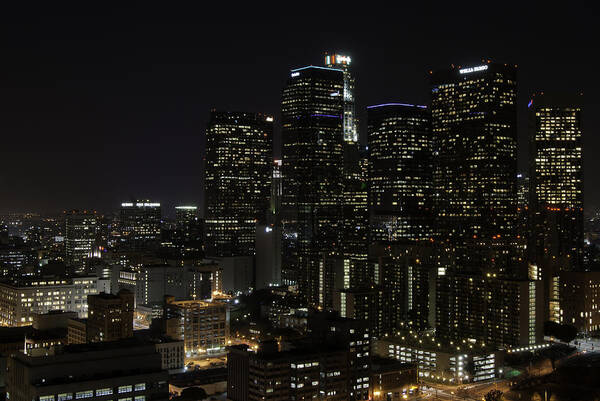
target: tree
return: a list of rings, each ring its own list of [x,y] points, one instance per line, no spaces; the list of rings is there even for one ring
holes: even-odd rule
[[[503,393],[502,391],[498,390],[490,390],[485,396],[485,401],[500,401],[502,397]]]
[[[577,330],[574,326],[566,324],[560,324],[555,322],[549,321],[544,322],[544,334],[548,336],[552,336],[564,342],[568,343],[572,341],[576,338],[577,334]]]

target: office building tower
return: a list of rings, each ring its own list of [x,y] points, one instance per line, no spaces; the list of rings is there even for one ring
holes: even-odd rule
[[[130,291],[125,289],[119,291],[116,295],[103,293],[88,296],[88,311],[87,328],[86,332],[88,342],[115,341],[121,339],[133,337],[134,294]]]
[[[25,245],[20,238],[10,236],[7,244],[0,245],[0,276],[6,280],[18,279],[22,277],[34,274],[38,271],[37,267],[39,263],[37,253],[34,247]]]
[[[288,272],[283,273],[285,283],[296,281],[302,295],[310,305],[318,304],[318,277],[320,254],[338,250],[343,222],[342,208],[343,182],[343,121],[344,105],[343,101],[344,75],[341,69],[309,66],[293,70],[282,95],[283,189],[283,225],[284,241],[283,248],[284,258],[283,265]]]
[[[205,238],[206,255],[213,257],[254,256],[255,236],[255,227],[258,220],[264,220],[268,208],[271,189],[271,178],[273,118],[259,113],[247,113],[221,112],[212,110],[206,133],[205,190],[206,201]]]
[[[174,339],[184,341],[185,352],[187,356],[219,353],[225,350],[226,342],[229,337],[229,308],[227,304],[216,301],[211,302],[198,300],[175,301],[173,297],[165,297],[165,303],[163,316],[165,334]]]
[[[344,141],[357,144],[359,140],[358,133],[358,120],[355,109],[355,80],[350,70],[351,57],[333,53],[333,54],[325,54],[325,66],[331,68],[341,69],[343,73],[343,135]]]
[[[67,312],[76,312],[80,318],[86,318],[88,312],[86,296],[97,293],[97,277],[93,276],[88,277],[79,276],[75,277],[54,277],[21,279],[17,281],[0,283],[0,325],[13,327],[32,324],[34,314],[44,314],[54,310],[61,310]]]
[[[160,203],[147,200],[137,200],[129,202],[124,202],[121,204],[120,215],[121,243],[119,245],[126,249],[141,250],[158,246],[161,238],[161,220],[162,216]]]
[[[425,106],[399,103],[389,103],[368,107],[369,179],[370,241],[429,240],[433,237],[433,216],[432,212],[433,190],[433,181],[432,172],[433,166],[432,141],[429,112]]]
[[[177,228],[184,228],[193,223],[197,220],[197,206],[176,206],[175,209],[176,224]]]
[[[65,213],[65,263],[73,268],[75,272],[80,273],[84,271],[84,263],[86,259],[92,257],[97,238],[98,224],[96,213],[88,211],[79,211],[73,210]]]
[[[176,234],[174,240],[177,244],[182,245],[187,248],[191,247],[197,250],[200,250],[203,237],[202,226],[202,221],[198,216],[197,206],[175,206],[176,230]]]
[[[71,345],[52,349],[46,356],[31,356],[17,353],[10,356],[7,362],[8,369],[6,384],[7,399],[15,401],[36,401],[91,399],[96,400],[114,398],[127,399],[140,401],[145,400],[167,401],[169,399],[168,372],[161,368],[161,358],[153,344],[145,344],[132,339],[115,342]]]
[[[432,72],[431,79],[431,111],[434,160],[433,176],[436,193],[436,214],[440,231],[440,240],[448,242],[450,251],[456,255],[456,268],[463,272],[495,271],[508,275],[511,262],[509,244],[514,231],[516,215],[516,163],[517,141],[516,118],[516,67],[489,61],[477,66],[459,67]]]
[[[529,262],[536,265],[539,273],[537,278],[544,281],[547,312],[547,318],[558,322],[560,318],[560,301],[556,296],[559,287],[558,278],[561,271],[573,271],[581,269],[583,264],[583,170],[582,149],[581,96],[567,95],[539,94],[533,97],[529,103],[531,132],[530,143],[530,205],[531,233],[529,243]]]

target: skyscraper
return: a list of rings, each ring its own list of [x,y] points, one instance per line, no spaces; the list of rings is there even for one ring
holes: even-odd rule
[[[121,233],[123,244],[126,248],[139,250],[149,246],[156,246],[160,240],[161,232],[161,220],[162,216],[160,203],[147,200],[137,200],[129,202],[125,202],[121,203],[120,216]]]
[[[505,273],[511,260],[506,246],[513,234],[516,214],[516,155],[517,145],[516,122],[516,70],[514,66],[487,61],[479,66],[459,67],[433,72],[431,77],[432,91],[431,113],[435,161],[433,175],[436,192],[436,205],[441,241],[448,241],[450,250],[456,255],[456,266],[461,271],[479,271],[483,268]]]
[[[302,294],[310,304],[316,305],[318,301],[319,269],[320,254],[338,250],[342,225],[343,175],[343,158],[344,72],[339,69],[311,66],[291,70],[291,75],[283,91],[282,102],[283,181],[284,265],[287,271],[283,273],[285,282],[297,280]]]
[[[175,208],[176,224],[178,229],[184,229],[191,224],[195,224],[194,223],[197,219],[197,206],[176,206]]]
[[[530,262],[538,267],[538,276],[545,284],[546,305],[549,319],[558,321],[560,317],[560,309],[556,295],[558,291],[558,276],[561,271],[572,271],[581,269],[583,261],[583,171],[581,115],[581,96],[538,94],[529,103],[531,128],[530,147],[530,186],[531,234],[529,244]]]
[[[201,250],[202,246],[203,233],[202,230],[202,220],[199,220],[197,206],[175,206],[176,230],[175,242],[187,249]]]
[[[72,266],[77,271],[83,271],[83,265],[86,258],[91,257],[96,243],[97,229],[97,217],[95,212],[85,211],[73,211],[66,212],[65,225],[65,261],[68,266]]]
[[[212,110],[206,136],[205,194],[206,198],[205,240],[206,254],[210,256],[226,257],[235,256],[249,256],[254,254],[256,222],[265,218],[269,205],[271,181],[273,117],[258,113],[232,112],[223,112]]]
[[[399,103],[387,103],[368,107],[369,181],[370,241],[386,241],[430,239],[433,235],[432,203],[433,197],[433,179],[432,174],[433,162],[429,112],[425,106]]]

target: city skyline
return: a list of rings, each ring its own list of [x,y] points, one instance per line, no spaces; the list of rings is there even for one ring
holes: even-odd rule
[[[34,6],[26,10],[12,3],[1,25],[0,118],[5,138],[0,151],[0,367],[0,399],[15,401],[202,401],[326,400],[330,401],[507,400],[598,401],[600,394],[600,188],[595,183],[600,112],[595,65],[594,12],[576,4],[556,10],[528,4],[447,4],[366,6],[292,4],[292,12],[252,5],[159,5],[127,2],[123,5]]]
[[[8,61],[2,67],[4,78],[3,115],[8,143],[1,152],[3,170],[11,173],[2,175],[0,213],[15,211],[51,212],[68,209],[96,209],[103,212],[116,211],[122,201],[135,197],[159,200],[166,212],[176,205],[195,204],[202,210],[202,140],[210,109],[273,114],[275,118],[275,143],[280,145],[280,95],[290,70],[310,64],[322,65],[325,52],[338,51],[351,57],[356,87],[356,107],[363,144],[366,139],[366,106],[392,101],[429,105],[428,71],[447,67],[451,64],[477,65],[482,57],[518,65],[519,92],[517,97],[519,153],[519,172],[527,172],[527,106],[529,95],[536,91],[585,91],[583,125],[585,152],[589,156],[597,144],[593,128],[598,125],[597,101],[590,95],[596,91],[591,60],[552,51],[575,47],[583,50],[591,44],[591,24],[570,22],[556,29],[552,23],[559,15],[536,16],[538,9],[521,8],[491,17],[488,21],[454,13],[451,24],[440,14],[419,13],[417,9],[406,10],[405,35],[371,23],[367,27],[347,32],[309,32],[301,29],[302,13],[285,25],[276,21],[269,27],[283,33],[276,39],[267,25],[242,36],[246,26],[233,19],[222,25],[220,19],[202,28],[191,18],[183,17],[180,9],[159,17],[159,11],[151,6],[141,9],[69,10],[35,10],[35,18],[24,20],[17,12],[7,39],[3,39]],[[596,170],[596,158],[584,155],[586,211],[600,205],[600,193],[586,172]],[[232,31],[210,44],[195,39],[215,26]],[[427,21],[435,29],[412,38],[420,21]],[[586,21],[593,15],[576,8],[564,11]],[[44,36],[45,28],[58,20],[60,27]],[[348,22],[359,22],[362,18],[347,12]],[[466,30],[454,29],[442,37],[450,26],[470,27]],[[316,13],[308,18],[317,22],[323,15]],[[80,34],[75,40],[69,35],[75,28]],[[363,17],[370,21],[373,16],[369,11]],[[421,16],[408,22],[410,14]]]

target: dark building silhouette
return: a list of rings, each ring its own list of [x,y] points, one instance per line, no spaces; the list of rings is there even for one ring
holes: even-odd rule
[[[134,336],[133,334],[134,293],[126,289],[122,289],[116,295],[104,293],[88,296],[88,315],[86,331],[87,342],[95,342],[114,341]]]
[[[429,239],[433,237],[433,216],[432,211],[433,189],[433,179],[432,172],[433,166],[432,143],[429,112],[425,106],[397,103],[368,106],[369,179],[368,177],[370,218],[370,241],[393,241],[411,239]]]
[[[162,215],[160,203],[148,200],[138,200],[140,199],[121,203],[120,216],[121,240],[118,247],[139,251],[150,247],[157,248],[161,238],[161,221]]]
[[[73,210],[65,213],[65,263],[72,268],[75,272],[80,273],[84,271],[84,263],[86,259],[92,257],[97,238],[98,224],[96,213],[91,211],[81,211]]]
[[[228,257],[235,256],[249,256],[254,254],[255,240],[255,228],[258,220],[264,220],[269,206],[271,181],[273,118],[260,113],[226,112],[212,110],[206,133],[205,190],[206,203],[205,226],[205,251],[208,256]]]
[[[516,97],[517,89],[516,66],[487,62],[467,68],[459,66],[433,72],[431,76],[432,93],[431,111],[434,159],[433,177],[436,193],[436,213],[441,241],[447,241],[449,250],[456,256],[455,267],[462,272],[496,271],[508,275],[513,256],[509,251],[509,245],[513,236],[517,209],[516,188],[517,131],[516,124]]]
[[[576,271],[583,268],[583,168],[581,114],[581,95],[567,95],[538,94],[529,102],[531,132],[530,141],[530,209],[531,233],[529,241],[529,262],[535,266],[534,278],[543,280],[545,288],[545,300],[548,319],[560,322],[559,276],[561,271]]]
[[[310,305],[318,304],[319,274],[319,261],[323,253],[338,252],[343,224],[343,184],[344,162],[343,154],[344,74],[340,69],[310,66],[292,70],[282,97],[283,215],[283,280],[285,284],[298,284],[302,295]]]

